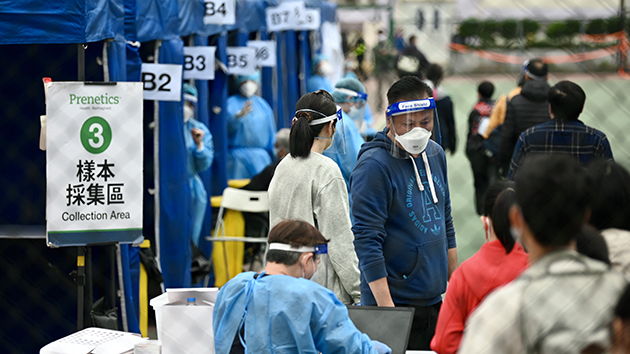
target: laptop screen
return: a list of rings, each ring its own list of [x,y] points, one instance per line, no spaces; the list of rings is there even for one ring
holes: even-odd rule
[[[360,331],[366,334],[372,339],[379,341],[388,345],[392,350],[392,354],[405,354],[411,329],[412,322],[415,309],[411,307],[393,307],[359,306],[348,306],[349,317]]]

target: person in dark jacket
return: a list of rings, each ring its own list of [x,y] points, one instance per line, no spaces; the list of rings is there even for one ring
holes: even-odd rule
[[[495,177],[493,171],[494,159],[488,155],[485,148],[483,135],[487,129],[490,121],[490,115],[493,109],[494,104],[492,97],[494,90],[494,85],[490,82],[484,81],[478,85],[478,101],[469,116],[468,122],[469,128],[466,146],[466,154],[470,162],[474,179],[476,212],[481,216],[483,211],[483,202],[486,191]]]
[[[549,107],[547,96],[550,87],[547,82],[548,74],[548,66],[540,59],[536,58],[526,62],[524,66],[525,81],[520,94],[513,97],[507,105],[506,115],[501,134],[501,140],[498,157],[498,165],[502,175],[507,178],[510,161],[516,144],[521,133],[531,127],[546,122],[550,120]]]
[[[412,35],[409,39],[409,43],[397,60],[397,66],[398,76],[401,77],[408,75],[416,76],[421,79],[423,79],[430,63],[429,62],[421,51],[416,47],[416,36]]]
[[[444,75],[442,67],[436,64],[429,64],[427,71],[427,80],[424,81],[432,88],[438,115],[441,140],[441,145],[445,152],[450,151],[451,155],[455,153],[457,143],[457,139],[455,125],[453,103],[451,98],[448,94],[440,85]]]

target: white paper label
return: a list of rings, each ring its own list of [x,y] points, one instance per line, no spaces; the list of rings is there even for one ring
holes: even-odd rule
[[[143,189],[142,181],[143,171],[143,158],[142,125],[143,117],[142,82],[119,82],[115,85],[88,85],[78,82],[53,82],[48,90],[47,115],[47,163],[46,167],[47,177],[47,231],[48,241],[57,246],[121,241],[130,242],[140,236],[142,231]]]
[[[204,18],[203,17],[204,24],[227,25],[231,25],[235,24],[235,0],[204,0],[205,9]]]
[[[266,21],[268,32],[288,30],[315,30],[319,27],[321,19],[321,13],[320,9],[307,9],[302,1],[293,1],[289,2],[284,2],[276,7],[266,9]]]
[[[144,100],[181,101],[182,75],[182,66],[173,64],[156,64],[142,63],[142,77],[144,96]]]
[[[251,75],[255,73],[255,57],[256,51],[254,48],[246,47],[227,47],[228,61],[228,73],[231,75]]]
[[[215,57],[216,47],[184,47],[184,79],[214,80],[215,74]]]
[[[260,66],[271,67],[275,67],[277,62],[276,59],[276,41],[258,41],[247,41],[247,47],[255,48],[256,52],[255,57],[256,65]]]

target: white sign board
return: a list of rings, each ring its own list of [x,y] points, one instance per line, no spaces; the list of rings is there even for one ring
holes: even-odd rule
[[[47,180],[47,241],[50,246],[72,246],[110,242],[133,242],[141,239],[142,232],[143,202],[143,105],[142,82],[121,82],[110,85],[90,85],[79,82],[53,82],[48,89],[47,108],[47,162],[46,166]]]
[[[277,62],[276,59],[276,42],[270,40],[268,41],[257,40],[253,41],[248,41],[246,46],[256,49],[255,60],[257,66],[275,67]]]
[[[319,27],[321,19],[321,13],[320,9],[307,9],[302,1],[292,1],[290,2],[284,2],[276,7],[266,9],[266,20],[267,30],[270,32],[288,30],[315,30]]]
[[[255,56],[257,51],[253,48],[247,47],[227,47],[228,63],[228,73],[231,75],[251,75],[255,73],[256,65]]]
[[[215,57],[216,47],[184,47],[184,79],[214,80],[215,74]]]
[[[231,25],[235,24],[235,0],[204,0],[205,8],[204,19],[203,17],[204,24],[227,25]]]
[[[295,30],[316,30],[319,28],[321,21],[321,9],[305,9],[300,15],[296,17],[296,23]]]
[[[178,101],[181,101],[182,75],[182,66],[173,64],[158,64],[142,63],[142,77],[144,96],[144,100]]]

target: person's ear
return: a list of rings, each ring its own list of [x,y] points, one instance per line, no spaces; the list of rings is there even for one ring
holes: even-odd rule
[[[552,110],[551,104],[549,104],[549,114],[552,119],[554,119],[555,118],[554,114]]]
[[[332,136],[334,133],[334,128],[335,130],[334,126],[335,122],[333,119],[331,122],[330,120],[328,127],[329,131],[328,131],[330,136]]]
[[[509,217],[510,225],[519,230],[520,230],[524,229],[525,223],[525,222],[524,218],[520,209],[521,208],[516,205],[514,205],[510,208],[509,213]]]

